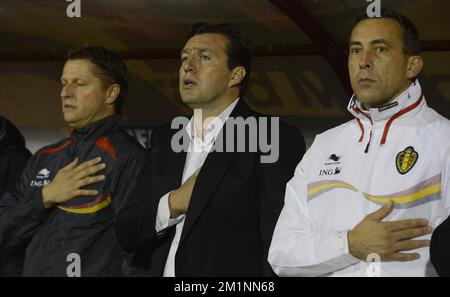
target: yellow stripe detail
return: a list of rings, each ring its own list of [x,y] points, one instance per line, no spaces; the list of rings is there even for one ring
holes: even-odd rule
[[[368,193],[363,193],[364,197],[370,200],[385,204],[386,203],[390,200],[394,199],[395,203],[398,204],[403,204],[413,202],[433,194],[439,193],[441,190],[441,183],[436,184],[423,189],[415,193],[408,195],[404,196],[387,198],[385,197],[379,197],[366,194]]]
[[[326,190],[330,188],[337,187],[341,187],[349,189],[353,191],[358,191],[352,186],[344,183],[336,182],[334,183],[325,184],[317,186],[316,186],[309,190],[308,189],[307,196],[309,197],[319,192]]]
[[[76,209],[66,208],[62,206],[58,206],[59,209],[72,213],[82,214],[86,214],[93,213],[99,211],[104,208],[108,206],[111,202],[111,198],[112,197],[108,196],[105,201],[102,202],[94,206],[87,208]]]

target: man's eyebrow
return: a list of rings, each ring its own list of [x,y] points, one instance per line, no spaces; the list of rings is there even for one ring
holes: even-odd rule
[[[73,78],[67,77],[61,77],[60,80],[61,81],[79,80],[85,80],[85,81],[89,80],[89,77],[84,76],[82,75],[78,75],[80,76],[72,77]]]
[[[194,48],[192,49],[184,49],[180,52],[180,56],[181,55],[185,53],[190,53],[192,51],[197,51],[201,53],[208,51],[208,49],[200,48]]]
[[[390,44],[384,39],[375,39],[370,42],[370,45],[380,44],[384,44],[390,47]],[[354,45],[361,46],[362,44],[362,43],[358,41],[350,41],[349,44],[349,46],[356,46]]]
[[[359,45],[360,47],[362,44],[362,43],[358,41],[350,41],[349,44],[349,46]]]
[[[371,45],[377,44],[381,44],[379,43],[384,44],[386,44],[384,45],[390,46],[388,42],[387,43],[385,39],[377,39],[370,42]]]

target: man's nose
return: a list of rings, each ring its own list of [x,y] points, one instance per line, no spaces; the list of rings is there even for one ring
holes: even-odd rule
[[[61,87],[60,97],[62,98],[62,99],[71,97],[72,95],[73,97],[73,88],[70,84],[66,84]]]
[[[183,65],[183,70],[186,72],[192,72],[196,70],[196,61],[195,57],[191,56],[188,56],[186,60]]]
[[[372,57],[370,52],[368,51],[362,51],[361,55],[360,56],[359,65],[361,69],[370,68],[372,67]]]

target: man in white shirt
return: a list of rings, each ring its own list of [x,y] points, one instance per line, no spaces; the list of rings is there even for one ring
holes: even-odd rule
[[[150,267],[150,276],[251,276],[274,275],[266,259],[274,225],[282,207],[285,188],[305,150],[304,140],[299,131],[275,118],[266,117],[251,110],[243,99],[248,83],[251,65],[251,44],[235,27],[228,24],[215,25],[200,23],[193,26],[181,54],[180,80],[179,85],[182,101],[194,110],[194,116],[179,127],[176,120],[172,122],[172,130],[169,125],[157,129],[152,136],[152,149],[145,172],[140,178],[134,198],[119,216],[116,228],[117,238],[124,249],[136,255],[131,265]],[[266,139],[271,145],[270,151],[261,145]],[[240,117],[242,125],[235,125]]]
[[[355,93],[347,107],[355,119],[318,135],[310,148],[296,169],[294,178],[287,184],[285,204],[276,226],[269,253],[269,262],[276,273],[281,276],[414,276],[437,275],[430,262],[429,241],[432,229],[448,216],[450,207],[450,191],[448,174],[450,170],[450,122],[427,106],[422,89],[416,77],[421,71],[423,62],[420,56],[420,44],[417,30],[410,20],[391,10],[383,9],[380,18],[360,17],[353,29],[350,40],[348,65],[352,87]]]

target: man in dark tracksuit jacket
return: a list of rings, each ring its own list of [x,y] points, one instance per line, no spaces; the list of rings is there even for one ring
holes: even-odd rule
[[[0,195],[7,191],[10,191],[21,174],[28,160],[31,156],[31,154],[25,146],[25,140],[17,128],[8,120],[2,116],[0,116]]]
[[[127,89],[121,75],[116,73],[117,68],[127,69],[117,56],[102,48],[85,48],[71,55],[63,70],[61,95],[65,120],[72,127],[70,136],[55,144],[40,149],[29,161],[19,182],[13,192],[5,194],[0,203],[0,248],[6,253],[28,243],[23,274],[27,276],[114,276],[121,275],[123,261],[127,255],[119,248],[114,236],[113,229],[116,213],[127,200],[132,189],[145,155],[144,149],[130,136],[125,131],[118,128],[115,112],[117,95]],[[101,157],[102,166],[98,166],[99,160],[91,159]],[[117,60],[115,68],[109,66]],[[74,188],[73,192],[66,190]]]
[[[17,128],[8,120],[0,115],[0,197],[6,192],[11,190],[21,175],[24,168],[31,155],[31,154],[25,146],[25,140]],[[17,276],[21,275],[22,271],[24,254],[25,250],[23,249],[12,254],[0,254],[0,276]]]

